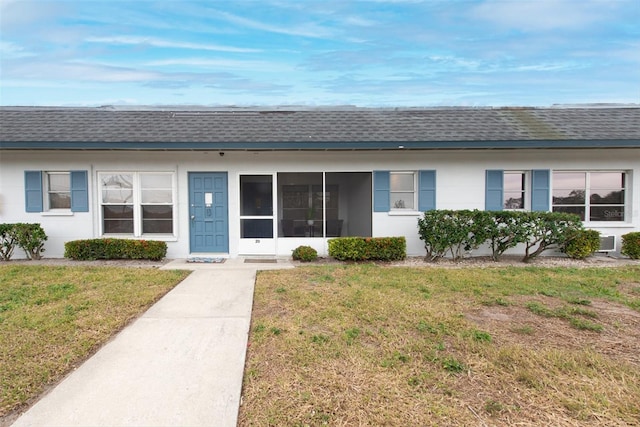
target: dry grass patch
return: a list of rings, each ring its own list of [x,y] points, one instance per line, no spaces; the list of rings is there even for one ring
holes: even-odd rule
[[[523,267],[511,268],[458,269],[383,267],[370,264],[316,266],[260,273],[256,285],[253,316],[239,424],[245,426],[290,425],[579,425],[640,425],[640,334],[638,304],[640,296],[626,290],[637,286],[640,267],[585,269]]]
[[[54,383],[87,357],[119,330],[182,280],[188,273],[181,271],[163,271],[152,269],[77,267],[23,266],[0,265],[0,417],[22,406],[40,394],[50,384]]]

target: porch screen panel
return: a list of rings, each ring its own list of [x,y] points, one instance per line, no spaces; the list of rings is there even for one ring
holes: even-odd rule
[[[240,177],[240,212],[241,238],[273,238],[273,191],[272,184],[273,180],[272,176],[266,175],[244,175]]]
[[[332,191],[328,187],[323,194],[323,178],[322,173],[313,172],[309,173],[301,172],[293,172],[289,173],[278,173],[279,226],[279,237],[321,237],[323,232],[324,208],[328,209],[337,219],[337,187]]]

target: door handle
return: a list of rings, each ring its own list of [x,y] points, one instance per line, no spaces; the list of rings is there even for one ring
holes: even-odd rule
[[[195,220],[195,215],[191,215],[191,219],[192,221]]]

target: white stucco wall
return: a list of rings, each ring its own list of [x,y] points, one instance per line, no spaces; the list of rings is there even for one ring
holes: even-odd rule
[[[96,180],[98,171],[172,171],[176,173],[177,187],[176,237],[167,239],[169,258],[183,258],[189,256],[188,172],[227,172],[229,191],[229,256],[239,255],[239,175],[247,173],[252,174],[282,172],[370,172],[376,170],[408,171],[421,170],[436,170],[436,204],[438,209],[484,209],[485,195],[485,170],[490,169],[519,170],[545,169],[558,170],[629,170],[627,187],[628,209],[626,223],[597,223],[585,224],[607,235],[612,234],[617,236],[640,229],[640,149],[596,149],[592,150],[500,150],[478,151],[473,150],[336,152],[226,152],[223,158],[216,152],[124,152],[0,151],[0,222],[36,222],[41,224],[49,237],[45,247],[45,257],[62,257],[64,242],[76,239],[100,237],[99,208]],[[25,213],[24,188],[24,170],[87,170],[89,174],[89,192],[90,212],[59,216],[46,213]],[[417,233],[417,222],[420,212],[399,214],[392,213],[372,213],[372,236],[406,236],[409,255],[424,255],[424,249]],[[292,249],[302,244],[309,244],[326,255],[326,239],[287,238],[276,240],[275,252],[280,255],[289,255]],[[24,255],[16,250],[15,258]]]

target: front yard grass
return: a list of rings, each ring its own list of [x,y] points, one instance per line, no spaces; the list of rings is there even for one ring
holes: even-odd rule
[[[86,358],[113,335],[187,276],[185,271],[163,271],[151,269],[84,267],[18,266],[0,265],[0,417],[24,405],[37,396],[50,384],[55,382]]]
[[[523,267],[458,269],[390,267],[364,264],[301,267],[293,270],[261,272],[257,279],[239,422],[241,426],[394,425],[640,425],[640,292],[640,267],[634,266],[615,268],[555,268]]]

